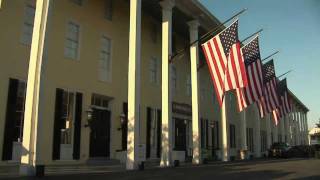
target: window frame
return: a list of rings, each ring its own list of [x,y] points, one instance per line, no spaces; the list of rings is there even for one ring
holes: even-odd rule
[[[229,136],[230,144],[229,142],[230,148],[231,149],[237,148],[236,147],[236,128],[234,124],[229,124]]]
[[[152,84],[158,85],[160,80],[159,79],[159,66],[160,68],[159,59],[157,57],[153,56],[150,58],[149,65],[149,82]],[[154,74],[154,78],[153,80],[153,76]]]
[[[68,102],[69,100],[70,95],[72,92],[73,98],[72,102],[73,104],[72,110],[72,114],[71,131],[69,132],[70,134],[70,143],[65,144],[62,142],[65,142],[61,139],[63,139],[62,135],[63,137],[62,130],[65,129],[65,130],[68,128],[61,128],[60,131],[61,135],[60,140],[60,144],[69,145],[73,145],[74,143],[74,127],[76,111],[76,91],[74,91],[67,89],[63,89],[63,97],[65,93],[68,93]],[[66,121],[64,121],[66,124],[67,118],[63,117],[60,118],[62,118]],[[64,98],[62,102],[63,104],[64,102]],[[61,105],[64,106],[64,104]],[[69,107],[69,102],[68,105]],[[63,112],[63,109],[62,110]],[[68,114],[69,116],[69,113]]]
[[[79,6],[83,6],[84,2],[84,0],[69,0],[70,2],[74,4]]]
[[[24,6],[24,14],[22,26],[22,31],[20,40],[23,45],[31,46],[32,42],[32,40],[34,24],[36,9],[36,5],[31,2],[26,2]],[[30,14],[26,11],[29,9],[33,9],[34,11],[34,15],[32,19],[32,25],[29,21],[28,23],[27,20],[29,17],[27,17],[27,14]],[[31,26],[31,36],[29,40],[29,37],[26,37],[26,27],[27,25],[29,29]]]
[[[68,19],[70,20],[67,20],[66,25],[64,44],[64,56],[67,60],[68,59],[75,61],[79,61],[80,60],[81,44],[82,40],[81,35],[82,28],[81,24],[76,21],[72,19]],[[69,31],[67,30],[69,30],[69,26],[70,24],[77,25],[78,27],[78,45],[75,59],[74,57],[70,57],[66,55],[67,44],[69,39],[68,36]]]
[[[99,70],[98,73],[99,73],[98,76],[99,81],[106,83],[110,83],[112,82],[113,64],[113,41],[108,35],[104,34],[103,33],[100,37],[100,48],[99,53],[98,70]],[[109,55],[109,71],[108,68],[104,70],[108,71],[106,72],[108,76],[103,79],[101,77],[101,72],[103,68],[101,68],[101,54],[103,53]],[[109,53],[105,53],[107,52],[103,50],[103,45],[102,40],[105,39],[109,42]]]
[[[115,1],[113,0],[105,0],[104,9],[104,18],[107,20],[111,21],[113,20],[114,12],[114,5]]]

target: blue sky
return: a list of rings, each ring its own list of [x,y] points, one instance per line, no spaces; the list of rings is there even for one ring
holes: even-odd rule
[[[244,8],[249,10],[239,17],[239,32],[240,40],[262,28],[264,29],[260,37],[260,47],[262,59],[280,48],[281,52],[274,57],[277,76],[289,70],[294,70],[287,77],[288,87],[310,110],[308,116],[309,128],[314,126],[320,117],[320,0],[199,0],[222,22],[230,17]]]

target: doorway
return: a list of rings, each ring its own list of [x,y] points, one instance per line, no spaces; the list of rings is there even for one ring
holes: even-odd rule
[[[93,119],[91,127],[90,138],[90,157],[99,158],[106,158],[110,156],[110,126],[111,112],[107,110],[103,109],[93,108]]]
[[[186,135],[187,137],[186,130],[186,120],[175,118],[175,147],[174,149],[178,151],[186,151],[187,149],[187,140]]]

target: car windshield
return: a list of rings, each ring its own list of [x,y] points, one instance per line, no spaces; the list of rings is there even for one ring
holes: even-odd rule
[[[286,143],[274,143],[272,146],[272,148],[286,148],[291,147]]]

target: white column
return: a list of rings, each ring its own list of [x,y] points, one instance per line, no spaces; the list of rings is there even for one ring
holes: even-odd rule
[[[294,145],[294,122],[293,124],[294,120],[293,122],[294,115],[293,110],[290,114],[289,120],[290,132],[290,145]]]
[[[285,122],[285,117],[282,117],[280,120],[280,130],[281,138],[281,142],[285,142],[285,128],[284,125],[285,127],[285,123],[284,120]]]
[[[305,145],[305,140],[304,135],[305,133],[303,132],[305,132],[304,119],[303,111],[300,111],[300,123],[301,133],[300,132],[301,139],[301,144],[304,145]]]
[[[241,148],[240,146],[242,153],[241,151],[242,155],[241,153],[241,159],[245,159],[246,157],[245,153],[247,150],[247,139],[246,135],[247,137],[246,130],[247,125],[246,118],[246,112],[247,110],[246,109],[244,110],[240,113],[241,119],[240,126],[240,130],[241,144]]]
[[[130,0],[130,12],[129,47],[129,57],[128,80],[128,122],[127,151],[127,155],[126,168],[129,170],[138,169],[138,152],[140,125],[139,113],[140,97],[140,72],[141,50],[141,0]]]
[[[42,98],[40,96],[42,88],[42,79],[41,75],[42,71],[42,62],[43,58],[47,24],[50,0],[43,0],[41,1],[37,1],[35,15],[33,31],[29,65],[28,70],[28,75],[25,106],[24,121],[23,138],[21,158],[20,173],[22,175],[35,175],[35,169],[37,165],[43,165],[43,160],[40,156],[40,150],[38,146],[40,142],[39,138],[43,136],[41,128],[41,119],[40,114]]]
[[[273,134],[273,138],[274,142],[279,142],[278,139],[278,124],[277,126],[274,120],[272,120]]]
[[[226,102],[230,94],[226,93],[224,99],[222,103],[221,114],[221,130],[222,146],[221,153],[222,161],[228,161],[229,159],[229,152],[228,143],[227,126],[227,109]]]
[[[305,129],[304,135],[305,143],[307,146],[308,142],[308,137],[307,139],[308,135],[308,129],[307,125],[306,112],[303,114],[304,124],[304,131]]]
[[[271,125],[269,124],[271,124],[270,120],[271,122],[271,117],[269,113],[268,115],[266,115],[265,119],[266,123],[266,127],[267,139],[267,148],[268,150],[271,146],[271,131],[272,133],[271,129]]]
[[[200,124],[199,113],[199,106],[198,85],[199,75],[197,69],[199,62],[199,57],[198,50],[199,52],[198,46],[199,48],[198,43],[194,43],[190,48],[190,54],[191,70],[191,74],[192,96],[192,122],[193,148],[193,156],[192,163],[195,164],[200,164],[202,160],[201,153],[201,146],[200,142],[201,140],[200,127],[199,122]],[[199,22],[196,20],[195,20],[188,22],[190,34],[190,43],[194,42],[199,39],[198,38],[198,30]]]
[[[297,141],[297,145],[300,145],[300,122],[299,111],[297,108],[296,117],[296,126],[297,124],[296,128],[297,132],[296,130]]]
[[[255,156],[256,158],[260,158],[261,156],[261,119],[259,115],[258,109],[256,107],[255,109],[256,113],[255,113],[257,118],[253,121],[255,121],[255,143],[254,148]]]
[[[291,115],[288,114],[284,117],[285,121],[285,129],[286,139],[286,143],[290,143],[290,128],[289,123],[290,117],[289,116]]]
[[[309,144],[309,131],[308,124],[307,115],[307,111],[304,115],[305,123],[305,128],[306,130],[305,135],[306,143]]]
[[[170,87],[171,82],[170,73],[171,67],[169,63],[169,56],[171,56],[172,50],[172,10],[175,2],[172,0],[165,0],[160,2],[162,9],[162,148],[161,161],[160,165],[163,167],[170,166],[172,163],[172,112],[171,91]]]
[[[3,0],[0,0],[0,8],[2,8]]]

